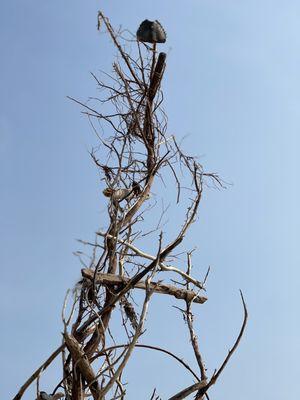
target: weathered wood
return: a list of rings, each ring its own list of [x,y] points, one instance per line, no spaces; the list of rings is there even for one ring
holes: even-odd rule
[[[166,53],[162,52],[160,52],[158,57],[157,64],[156,62],[155,68],[152,79],[151,80],[149,90],[149,101],[152,103],[160,85],[164,71],[166,63]]]
[[[195,291],[179,288],[173,285],[164,284],[160,282],[151,282],[150,287],[155,293],[171,295],[178,299],[181,299],[187,301],[193,301],[194,303],[203,304],[207,299],[206,297],[197,295]],[[129,278],[113,275],[115,274],[110,274],[96,273],[96,284],[103,284],[109,286],[122,285],[126,285],[130,280]],[[83,277],[90,280],[94,280],[94,271],[90,269],[82,269],[81,272]],[[145,290],[146,288],[146,281],[138,281],[134,286],[135,288]]]
[[[89,386],[94,399],[94,400],[98,400],[99,396],[99,389],[100,391],[99,385],[93,370],[83,350],[81,349],[79,344],[76,339],[72,336],[66,333],[63,334],[65,341],[66,345],[71,355],[74,364],[78,369],[85,380]]]
[[[207,384],[207,381],[205,380],[196,383],[184,389],[175,395],[168,399],[169,400],[180,400],[184,399],[194,392],[201,389],[206,388]]]

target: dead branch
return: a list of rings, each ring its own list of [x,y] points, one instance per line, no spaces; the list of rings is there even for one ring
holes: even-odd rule
[[[240,291],[240,294],[242,302],[244,313],[244,317],[242,325],[238,336],[233,346],[229,351],[228,354],[224,360],[222,364],[214,375],[213,375],[208,384],[209,387],[215,384],[217,380],[225,368],[231,357],[238,347],[241,340],[244,334],[245,329],[247,324],[248,316],[248,312],[242,291]]]
[[[66,345],[70,353],[74,363],[82,375],[89,386],[94,399],[95,400],[99,400],[99,386],[94,373],[91,366],[84,353],[81,349],[79,344],[75,338],[65,332],[63,335],[65,340]]]
[[[130,344],[128,345],[126,353],[120,365],[114,374],[110,381],[105,388],[103,388],[99,395],[99,399],[104,398],[105,394],[111,389],[113,385],[119,377],[124,369],[133,351],[138,339],[142,333],[145,320],[147,313],[149,302],[151,297],[152,291],[150,287],[150,277],[147,282],[146,294],[143,306],[142,312],[139,323],[134,336]]]
[[[185,398],[196,391],[206,387],[207,385],[207,381],[200,381],[184,389],[170,398],[168,399],[171,400],[180,400]]]
[[[195,398],[197,400],[202,399],[210,387],[215,384],[228,363],[231,357],[236,350],[244,334],[245,329],[247,324],[248,314],[247,308],[244,299],[242,292],[240,291],[241,298],[244,312],[244,316],[242,325],[238,336],[233,346],[229,351],[228,354],[219,368],[213,375],[207,383],[207,379],[205,379],[200,382],[201,384],[198,388],[197,385],[198,384],[192,385],[178,393],[174,396],[168,400],[178,400],[186,398],[190,394],[196,391],[198,391]]]
[[[180,358],[173,353],[167,350],[157,346],[148,345],[144,344],[136,344],[135,347],[138,348],[143,348],[158,351],[166,354],[178,361],[178,362],[192,374],[197,381],[200,381],[200,379],[197,375],[186,362],[185,362]],[[120,345],[112,346],[103,350],[96,355],[95,357],[97,358],[102,355],[109,351],[120,348],[126,347],[129,345],[127,344],[122,344]]]
[[[176,286],[160,283],[162,282],[151,282],[150,287],[155,293],[171,295],[178,299],[181,299],[189,302],[193,301],[195,303],[202,304],[207,301],[207,298],[203,296],[199,296],[195,291],[183,289]],[[128,285],[130,279],[125,277],[118,276],[113,274],[107,274],[97,273],[95,280],[96,284],[108,285],[109,286],[121,286]],[[94,280],[94,271],[87,269],[82,269],[81,272],[83,277],[90,280]],[[146,290],[146,281],[139,281],[132,287],[144,290]]]
[[[193,284],[199,288],[199,289],[203,289],[203,283],[197,280],[190,275],[181,270],[180,269],[170,265],[166,265],[166,264],[161,262],[159,265],[162,271],[164,271],[173,272],[178,274],[187,281]],[[125,246],[133,251],[138,255],[149,260],[155,260],[155,257],[139,249],[135,246],[119,238],[115,238],[108,234],[104,232],[99,231],[98,230],[97,235],[104,237],[112,238],[116,240],[120,243],[125,245]]]
[[[27,389],[38,377],[54,360],[60,353],[65,345],[62,345],[56,349],[40,367],[33,373],[21,387],[17,394],[14,396],[13,400],[20,400]]]

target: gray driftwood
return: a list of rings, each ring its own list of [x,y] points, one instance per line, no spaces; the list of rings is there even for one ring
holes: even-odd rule
[[[203,304],[208,299],[204,296],[198,295],[195,291],[189,290],[177,287],[173,285],[164,284],[161,282],[151,282],[150,287],[155,293],[171,295],[178,299],[181,299],[187,301],[192,301],[195,303]],[[126,285],[130,280],[129,278],[118,276],[113,274],[109,274],[97,273],[95,284],[103,284],[109,286],[117,286]],[[94,279],[94,271],[90,269],[82,269],[81,271],[82,275],[85,279],[92,280]],[[146,288],[146,281],[140,281],[135,284],[134,288],[145,290]]]

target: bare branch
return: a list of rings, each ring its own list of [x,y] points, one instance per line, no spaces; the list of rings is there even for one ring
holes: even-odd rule
[[[168,399],[171,400],[180,400],[185,398],[196,391],[206,387],[207,383],[206,379],[205,381],[201,381],[194,384],[184,389],[170,398]]]
[[[156,293],[170,295],[175,297],[175,298],[184,300],[189,302],[192,301],[196,303],[202,304],[206,302],[207,298],[203,296],[199,296],[198,294],[191,290],[182,289],[172,285],[164,284],[160,282],[151,282],[150,285],[151,289]],[[99,273],[96,275],[95,284],[101,284],[111,286],[121,286],[125,285],[129,283],[130,279],[112,274],[105,274]],[[90,280],[94,279],[94,271],[87,269],[82,269],[81,272],[83,277]],[[140,289],[145,290],[147,286],[146,281],[139,281],[132,287]]]
[[[36,379],[37,379],[41,372],[45,370],[60,353],[65,345],[62,345],[56,349],[40,367],[34,372],[22,386],[18,392],[13,399],[14,400],[20,400],[27,389],[34,381]]]
[[[139,323],[134,336],[131,342],[128,346],[126,353],[120,365],[116,371],[108,384],[102,390],[99,395],[100,399],[104,398],[105,395],[112,387],[121,374],[127,363],[133,351],[138,339],[142,333],[145,320],[147,313],[149,303],[152,292],[149,285],[146,290],[146,294],[143,306],[143,308]],[[150,284],[150,277],[147,282]]]
[[[222,364],[217,371],[213,376],[209,382],[209,387],[213,385],[217,380],[225,368],[231,357],[238,347],[241,340],[244,334],[245,329],[247,324],[248,317],[248,313],[245,301],[243,295],[242,291],[240,291],[240,294],[242,302],[244,313],[244,317],[242,325],[238,336],[233,346],[229,351],[228,354],[224,360]]]

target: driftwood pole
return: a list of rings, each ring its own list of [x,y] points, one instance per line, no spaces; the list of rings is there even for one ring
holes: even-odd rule
[[[180,400],[194,394],[196,399],[202,399],[217,380],[239,343],[246,325],[247,311],[243,297],[244,321],[235,343],[219,369],[210,377],[206,377],[206,370],[193,324],[192,306],[199,307],[206,302],[205,281],[193,276],[191,253],[187,253],[187,262],[178,266],[174,260],[174,251],[179,249],[191,225],[195,221],[202,196],[204,179],[209,179],[218,185],[223,185],[217,175],[206,173],[194,157],[184,154],[173,135],[168,135],[166,115],[162,107],[163,95],[161,86],[166,66],[166,53],[157,51],[156,41],[152,45],[136,40],[134,52],[127,52],[121,35],[115,31],[107,18],[99,11],[98,25],[105,28],[118,54],[117,61],[113,63],[112,74],[106,74],[103,80],[93,75],[101,94],[95,105],[87,104],[71,98],[82,107],[98,136],[100,153],[92,150],[91,157],[101,176],[104,187],[102,201],[107,201],[107,228],[97,232],[95,242],[80,241],[83,245],[91,248],[90,262],[81,270],[82,278],[71,295],[68,291],[63,307],[62,318],[64,328],[62,345],[41,365],[23,385],[13,400],[20,400],[28,387],[42,375],[57,356],[61,354],[63,366],[61,376],[51,394],[40,392],[37,384],[37,397],[41,400],[51,400],[64,396],[67,400],[100,399],[123,399],[127,396],[123,380],[128,361],[135,350],[141,347],[160,352],[171,358],[191,374],[191,385],[176,393],[170,382],[170,400]],[[143,334],[149,302],[154,294],[170,296],[181,304],[195,358],[198,373],[179,356],[166,349],[143,343]],[[155,183],[167,170],[174,176],[176,191],[174,199],[179,204],[184,193],[184,182],[188,180],[190,203],[184,212],[181,227],[170,242],[166,243],[159,229],[147,232],[144,223],[147,217],[153,218],[151,201]],[[111,319],[113,314],[121,312],[123,322],[120,328],[126,338],[126,344],[115,334],[112,341]],[[160,30],[153,35],[147,31],[147,38],[158,37],[165,41],[164,31],[160,23],[148,21],[144,26]],[[157,243],[156,253],[152,254],[143,248],[143,238],[152,235],[153,243]],[[133,305],[132,298],[137,290],[144,292],[144,299],[141,304]],[[102,132],[97,132],[95,122],[102,124]],[[152,399],[160,399],[154,390]],[[71,310],[66,317],[68,305]],[[144,37],[140,30],[139,39]]]

